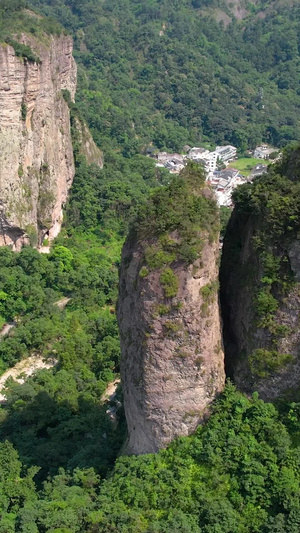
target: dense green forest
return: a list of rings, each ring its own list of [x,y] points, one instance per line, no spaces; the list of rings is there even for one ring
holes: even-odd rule
[[[229,142],[238,146],[241,151],[254,146],[264,140],[280,147],[300,137],[299,110],[300,106],[299,63],[300,36],[299,25],[300,8],[298,3],[256,2],[237,2],[248,7],[244,21],[226,17],[229,2],[221,0],[100,0],[34,0],[32,5],[48,15],[58,18],[75,38],[75,55],[79,68],[79,84],[77,100],[98,144],[103,148],[120,148],[126,157],[145,151],[150,144],[162,149],[181,150],[185,143],[193,144],[207,140],[218,143]],[[217,15],[223,6],[226,23],[216,21]]]
[[[193,144],[208,141],[212,143],[233,143],[242,152],[247,148],[252,148],[263,140],[278,146],[283,146],[300,137],[299,110],[300,106],[299,59],[300,40],[299,27],[300,6],[292,0],[286,3],[273,1],[237,2],[245,14],[242,20],[235,19],[229,8],[233,5],[225,0],[186,0],[179,2],[172,0],[104,0],[34,0],[30,2],[19,0],[1,0],[4,34],[7,38],[7,14],[13,22],[14,31],[25,27],[28,32],[36,33],[41,26],[47,31],[60,31],[57,20],[72,34],[75,44],[75,56],[79,69],[77,101],[98,145],[106,151],[117,149],[126,157],[145,152],[148,146],[179,151],[186,143]],[[21,21],[17,11],[24,5],[31,6],[47,16],[42,22],[22,13]],[[12,8],[16,10],[12,18]]]
[[[26,246],[19,254],[0,248],[0,324],[15,322],[15,327],[0,342],[0,373],[28,355],[38,353],[58,361],[52,370],[41,370],[22,385],[9,380],[6,390],[7,401],[0,406],[0,533],[79,533],[83,532],[212,533],[298,533],[300,528],[299,468],[300,404],[283,402],[276,406],[242,396],[230,384],[216,403],[210,420],[191,437],[179,439],[157,455],[118,458],[126,433],[120,389],[117,394],[115,424],[107,415],[108,404],[99,401],[108,383],[118,376],[120,351],[115,311],[120,251],[130,223],[153,190],[169,182],[169,173],[156,169],[153,161],[142,155],[149,145],[180,151],[185,143],[232,141],[242,151],[266,139],[279,147],[299,137],[299,6],[289,6],[267,11],[265,19],[257,16],[260,10],[273,2],[248,3],[247,19],[226,24],[215,22],[215,10],[221,7],[230,14],[224,2],[213,0],[155,1],[116,0],[34,1],[30,5],[49,16],[40,22],[20,10],[30,3],[17,0],[0,0],[0,39],[12,41],[17,54],[35,62],[31,49],[18,48],[11,31],[63,32],[58,20],[75,38],[75,54],[79,69],[79,85],[73,112],[84,116],[105,156],[105,169],[89,166],[76,151],[76,175],[66,210],[64,226],[48,257]],[[71,298],[64,310],[55,305],[63,297]]]
[[[300,524],[300,453],[300,403],[280,402],[276,407],[257,398],[248,399],[229,384],[215,404],[209,421],[191,437],[178,439],[166,450],[156,455],[118,458],[126,432],[122,407],[119,403],[114,425],[106,415],[107,405],[99,401],[106,384],[118,371],[119,347],[114,308],[117,282],[116,269],[121,244],[128,222],[123,210],[116,215],[115,197],[95,215],[101,223],[85,231],[82,219],[93,194],[105,195],[99,184],[107,187],[111,179],[105,180],[106,171],[85,167],[84,162],[77,163],[78,173],[68,207],[65,227],[49,256],[43,256],[27,246],[18,255],[5,248],[0,249],[1,310],[4,321],[17,320],[18,324],[13,333],[0,342],[3,365],[13,364],[17,358],[36,352],[58,359],[58,364],[51,370],[42,370],[21,385],[9,382],[6,390],[7,402],[0,408],[0,533],[55,533],[107,532],[188,533],[298,533]],[[238,202],[242,209],[244,197],[259,204],[258,189],[274,187],[272,197],[277,206],[280,193],[275,180],[268,176],[260,180],[253,192],[248,184],[240,191]],[[55,304],[63,295],[72,298],[65,310],[60,310]],[[282,172],[289,172],[287,155],[281,168]],[[147,208],[142,208],[139,219],[143,220]],[[70,221],[79,216],[77,229]],[[148,177],[155,182],[154,168]],[[164,196],[162,188],[159,195],[162,202]],[[281,186],[288,192],[281,179]]]
[[[300,502],[299,404],[293,404],[280,415],[274,406],[258,399],[255,394],[251,401],[228,385],[215,407],[209,421],[191,437],[176,439],[166,451],[137,457],[121,457],[117,461],[112,475],[103,481],[99,475],[96,453],[101,454],[100,444],[87,448],[85,460],[75,456],[67,471],[61,468],[55,476],[48,478],[38,491],[34,480],[39,474],[39,467],[30,466],[30,454],[21,462],[16,450],[8,440],[0,444],[0,508],[1,518],[0,531],[4,533],[17,532],[36,533],[40,532],[63,533],[95,532],[150,533],[298,533],[300,525]],[[74,413],[69,424],[63,421],[64,432],[74,430],[74,436],[68,438],[68,448],[76,447],[80,432],[87,428],[76,423],[80,418]],[[44,405],[40,402],[32,406],[28,401],[27,414],[32,426],[45,423],[43,419]],[[23,407],[15,405],[7,423],[23,425],[24,421],[18,412]],[[40,381],[48,379],[41,373],[37,380],[29,380],[28,388],[37,388]],[[72,398],[61,402],[61,411],[65,412]],[[96,418],[89,416],[88,423],[98,425]],[[25,453],[17,444],[20,455]],[[32,410],[37,411],[34,419]]]

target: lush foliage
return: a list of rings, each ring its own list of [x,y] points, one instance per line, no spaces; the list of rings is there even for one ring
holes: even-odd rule
[[[36,479],[40,481],[57,472],[60,467],[71,469],[94,467],[102,476],[111,468],[124,436],[124,417],[118,403],[114,405],[117,427],[106,414],[107,405],[99,401],[108,384],[118,375],[120,350],[115,310],[120,252],[128,222],[138,205],[143,202],[152,185],[158,185],[160,176],[156,171],[153,162],[139,155],[129,161],[117,155],[108,160],[105,168],[89,167],[76,151],[76,176],[67,209],[65,227],[48,255],[42,255],[28,246],[17,254],[6,248],[0,248],[0,304],[1,324],[10,323],[16,326],[0,341],[0,363],[2,371],[34,352],[58,361],[53,370],[42,371],[21,386],[8,381],[6,395],[7,401],[0,410],[0,439],[9,438],[18,449],[21,459],[28,465],[37,465],[39,469]],[[65,310],[59,306],[65,298],[70,299]]]
[[[241,151],[260,143],[263,139],[280,146],[300,137],[299,120],[300,95],[299,90],[299,5],[290,2],[273,10],[270,2],[240,2],[242,10],[248,5],[248,17],[242,22],[228,16],[228,3],[221,0],[186,0],[179,2],[172,0],[113,0],[100,1],[96,0],[32,0],[32,4],[48,15],[56,16],[75,38],[76,56],[79,67],[79,81],[78,102],[98,144],[104,148],[120,148],[127,157],[139,152],[153,143],[156,147],[179,151],[186,143],[193,144],[208,140],[219,143],[226,141],[238,146]],[[224,11],[220,23],[215,20],[221,15],[219,7]],[[265,17],[257,16],[265,8]]]
[[[227,264],[223,273],[240,260],[240,251],[243,244],[240,239],[248,238],[250,232],[251,236],[250,253],[254,264],[247,262],[241,265],[237,274],[240,279],[240,283],[246,286],[252,295],[253,331],[259,328],[264,329],[268,336],[269,345],[262,349],[254,349],[253,353],[249,354],[252,374],[261,377],[266,377],[270,372],[278,370],[292,359],[291,354],[278,352],[280,338],[288,338],[289,334],[295,331],[291,323],[287,324],[281,319],[280,310],[286,298],[297,293],[297,280],[289,258],[290,250],[297,241],[300,228],[300,181],[299,148],[292,147],[284,153],[282,161],[269,168],[268,173],[254,180],[253,184],[246,184],[238,188],[233,195],[235,209],[233,221],[226,236],[227,242],[231,248],[231,253],[227,255]],[[236,227],[243,228],[237,232]]]
[[[45,18],[39,17],[28,9],[28,2],[23,0],[0,0],[0,42],[4,42],[13,46],[17,56],[21,57],[34,62],[40,62],[39,58],[32,50],[30,46],[21,44],[17,41],[20,35],[25,32],[32,36],[43,41],[45,45],[47,42],[47,36],[50,34],[60,34],[65,31],[57,21],[49,17]]]
[[[179,284],[178,279],[176,275],[170,267],[166,267],[162,272],[160,276],[160,281],[164,290],[165,296],[168,298],[176,296],[178,291]]]
[[[300,520],[299,508],[300,488],[299,484],[300,464],[299,446],[295,446],[300,430],[299,419],[300,409],[299,404],[294,404],[286,411],[283,423],[275,407],[260,400],[255,396],[250,400],[234,390],[232,386],[228,386],[215,406],[209,421],[191,437],[178,439],[168,449],[157,454],[135,457],[124,457],[117,460],[113,475],[103,482],[91,467],[75,468],[71,474],[62,470],[54,477],[45,482],[41,490],[37,491],[32,479],[37,469],[25,469],[12,446],[7,442],[0,446],[1,533],[19,532],[96,533],[112,531],[128,533],[275,533],[298,533]]]
[[[205,177],[202,167],[193,162],[189,162],[181,172],[179,176],[174,177],[172,181],[168,186],[162,187],[154,192],[147,203],[140,208],[135,221],[130,232],[139,239],[150,243],[145,249],[145,262],[150,269],[157,268],[170,264],[177,260],[192,262],[200,256],[203,242],[207,238],[213,240],[217,237],[219,228],[218,219],[218,211],[214,197],[205,186]]]
[[[34,378],[29,378],[25,385],[18,385],[11,380],[7,383],[6,402],[0,410],[0,439],[9,438],[18,448],[21,458],[29,465],[39,466],[38,479],[45,479],[50,472],[54,473],[61,467],[93,466],[103,474],[111,467],[122,441],[123,428],[121,421],[117,432],[106,415],[107,406],[99,404],[99,399],[104,392],[108,382],[113,380],[118,371],[120,350],[116,320],[113,307],[116,299],[117,271],[112,262],[119,257],[120,241],[110,242],[107,238],[105,246],[91,235],[83,240],[79,235],[68,239],[68,248],[60,244],[54,246],[49,256],[42,255],[29,247],[16,254],[5,248],[0,249],[1,310],[2,322],[11,322],[16,325],[0,343],[0,359],[2,370],[30,354],[37,353],[57,361],[53,370],[42,371]],[[71,299],[65,311],[57,305],[63,296]]]
[[[157,455],[119,458],[112,470],[126,433],[119,392],[112,406],[113,421],[106,412],[109,406],[100,399],[108,383],[117,376],[119,368],[119,344],[115,313],[119,253],[130,221],[139,211],[137,231],[158,239],[160,245],[145,250],[146,265],[139,272],[143,278],[151,268],[162,268],[162,283],[168,296],[176,293],[177,279],[169,265],[178,257],[191,262],[200,251],[199,230],[207,230],[213,239],[218,228],[214,201],[195,193],[204,186],[204,175],[194,166],[187,167],[185,174],[169,184],[169,173],[156,169],[153,161],[141,155],[148,145],[179,150],[187,143],[231,141],[242,150],[265,139],[279,145],[299,136],[299,33],[297,25],[299,7],[280,7],[277,14],[270,9],[265,18],[257,19],[254,5],[249,6],[249,19],[242,23],[234,21],[226,28],[214,20],[214,8],[228,9],[221,0],[165,1],[36,0],[30,3],[56,18],[74,35],[79,73],[77,107],[70,103],[77,174],[66,210],[64,228],[47,257],[27,247],[18,254],[0,248],[0,327],[10,321],[14,326],[0,342],[0,370],[35,352],[58,361],[54,369],[41,371],[21,385],[11,380],[6,384],[6,401],[0,408],[0,533],[105,533],[109,531],[160,533],[298,533],[300,525],[299,500],[299,466],[300,404],[283,405],[283,414],[256,398],[249,400],[228,386],[207,424],[192,437],[180,439]],[[299,159],[294,153],[292,170],[288,158],[265,178],[258,179],[253,187],[247,185],[235,194],[238,210],[266,216],[265,233],[257,235],[256,246],[263,248],[267,238],[276,244],[282,235],[293,234],[299,229],[299,183],[295,172]],[[47,33],[62,31],[57,21],[46,18],[42,20],[23,10],[27,3],[20,0],[0,0],[0,40],[11,39],[17,55],[33,62],[38,59],[29,48],[20,46],[12,36],[24,30],[47,42]],[[278,275],[286,265],[266,256],[262,293],[256,297],[261,316],[274,313],[279,278],[289,285],[291,280]],[[97,144],[105,149],[105,169],[87,165],[76,144],[75,117],[87,119]],[[204,307],[218,290],[213,283],[202,290]],[[183,240],[179,249],[168,235],[179,226]],[[269,365],[283,361],[272,353],[263,354]],[[169,312],[166,304],[157,307],[159,315]],[[65,309],[57,304],[65,298],[70,299]],[[152,188],[156,189],[145,207],[145,202]],[[222,210],[223,227],[229,214]],[[22,118],[26,118],[26,107],[23,103]],[[173,323],[167,323],[171,336]]]
[[[80,111],[70,100],[68,93],[64,95],[70,106],[72,132],[76,169],[76,175],[66,210],[64,228],[48,255],[42,255],[28,246],[17,254],[6,248],[0,248],[0,329],[6,322],[14,326],[0,341],[0,371],[34,353],[58,362],[52,370],[42,371],[21,386],[10,380],[7,384],[6,395],[7,401],[0,409],[0,437],[2,441],[7,438],[15,445],[24,464],[39,466],[36,478],[40,484],[49,474],[54,475],[61,466],[68,469],[93,467],[103,476],[112,465],[124,438],[124,418],[119,402],[113,405],[113,422],[106,412],[108,405],[99,401],[108,384],[118,376],[120,348],[115,313],[120,252],[129,221],[149,194],[150,189],[162,185],[167,173],[157,170],[153,161],[138,154],[129,159],[113,151],[107,151],[105,167],[89,166],[80,152],[76,128],[76,120],[82,120]],[[47,18],[41,26],[31,15],[19,10],[24,6],[16,3],[15,10],[5,9],[6,29],[15,21],[17,30],[24,14],[24,28],[30,32],[29,23],[36,27],[35,35],[42,36],[38,31],[47,29]],[[26,108],[24,104],[21,115],[26,119]]]
[[[24,464],[39,467],[35,479],[39,483],[63,467],[72,471],[77,468],[93,468],[103,476],[111,469],[124,438],[125,429],[123,412],[119,402],[113,402],[113,419],[105,412],[109,406],[100,400],[108,384],[118,376],[120,350],[115,310],[120,252],[129,221],[138,208],[146,199],[151,188],[159,186],[164,179],[164,173],[157,171],[153,161],[141,155],[126,159],[120,154],[107,151],[105,169],[88,165],[80,153],[76,138],[75,118],[81,115],[73,104],[71,111],[76,173],[65,215],[65,224],[49,255],[42,255],[28,246],[19,253],[14,253],[9,249],[0,247],[0,329],[6,322],[15,326],[0,340],[0,367],[2,371],[29,355],[36,354],[58,361],[54,369],[41,371],[22,386],[12,381],[7,382],[6,395],[7,400],[0,410],[0,437],[2,441],[8,438],[16,447]]]

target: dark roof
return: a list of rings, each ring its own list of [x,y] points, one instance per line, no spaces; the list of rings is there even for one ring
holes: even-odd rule
[[[234,169],[225,169],[227,170],[216,171],[212,174],[216,177],[220,179],[230,180],[231,179],[238,173],[238,170]]]

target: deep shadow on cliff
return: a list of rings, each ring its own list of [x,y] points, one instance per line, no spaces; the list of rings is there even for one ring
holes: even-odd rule
[[[267,175],[257,178],[253,183],[241,186],[234,194],[235,207],[228,225],[224,241],[220,272],[220,288],[226,368],[227,375],[233,379],[239,389],[247,393],[257,390],[264,400],[273,400],[279,397],[294,397],[300,385],[300,242],[300,148],[286,150],[282,162],[270,168]]]

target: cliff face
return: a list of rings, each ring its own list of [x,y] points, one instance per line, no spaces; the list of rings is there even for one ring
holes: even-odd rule
[[[225,376],[218,301],[218,233],[211,228],[215,225],[216,210],[212,198],[204,198],[211,193],[203,189],[198,198],[203,203],[210,203],[211,212],[207,219],[205,228],[196,230],[192,240],[196,245],[193,250],[194,254],[183,248],[190,242],[182,223],[172,223],[172,200],[164,215],[170,218],[159,237],[150,230],[152,215],[160,217],[151,206],[145,220],[147,237],[138,230],[130,235],[123,249],[120,276],[120,287],[118,309],[122,356],[121,365],[125,410],[129,434],[127,452],[137,454],[155,452],[166,445],[177,436],[190,434],[203,419],[209,405],[219,391],[223,388]],[[162,204],[154,199],[156,207]],[[190,256],[183,259],[182,254]]]
[[[271,400],[286,394],[292,395],[300,386],[300,332],[299,328],[300,312],[300,291],[299,190],[299,171],[296,164],[293,172],[286,159],[279,168],[269,169],[269,174],[256,180],[252,185],[243,186],[236,199],[236,205],[225,237],[221,265],[221,298],[224,326],[224,337],[227,371],[240,389],[248,393],[258,391],[263,399]],[[288,156],[289,161],[299,161],[299,149]]]
[[[12,245],[17,251],[26,242],[30,240],[33,245],[41,244],[44,237],[52,239],[59,233],[62,220],[62,209],[74,176],[74,164],[70,128],[69,108],[61,94],[62,89],[68,90],[74,100],[76,85],[76,67],[72,54],[72,39],[67,36],[51,36],[39,41],[24,34],[19,41],[29,46],[40,59],[39,64],[16,56],[14,49],[8,45],[0,45],[0,189],[1,193],[0,228],[0,245]]]

